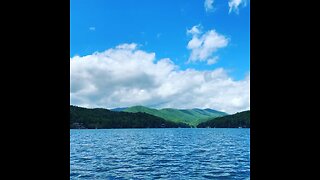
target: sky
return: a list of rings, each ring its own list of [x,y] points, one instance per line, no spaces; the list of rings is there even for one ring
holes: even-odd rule
[[[117,1],[105,0],[71,0],[70,8],[70,74],[71,81],[70,88],[70,104],[86,107],[100,107],[105,108],[126,107],[136,105],[143,105],[155,108],[210,108],[232,113],[250,109],[250,0],[177,0],[173,1],[165,0],[121,0]]]

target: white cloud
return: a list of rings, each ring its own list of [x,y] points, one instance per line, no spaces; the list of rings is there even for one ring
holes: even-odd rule
[[[249,98],[250,74],[243,80],[236,81],[231,78],[223,68],[204,71],[200,71],[192,69],[181,70],[168,58],[156,60],[155,53],[139,50],[137,44],[123,44],[113,48],[109,49],[103,52],[98,52],[85,56],[77,56],[70,58],[71,85],[70,95],[71,97],[70,104],[87,107],[101,107],[106,108],[123,107],[135,105],[143,105],[161,108],[165,107],[180,108],[210,108],[223,111],[230,113],[250,109]]]
[[[191,34],[192,35],[192,39],[188,42],[187,48],[191,50],[191,53],[188,62],[203,61],[207,61],[208,63],[208,59],[212,59],[212,58],[214,54],[213,53],[217,51],[219,49],[227,46],[229,42],[229,39],[222,35],[217,33],[215,30],[210,30],[203,34],[202,33],[199,29],[200,25],[196,25],[198,26],[194,26],[189,30],[187,30],[187,34]]]
[[[216,56],[207,60],[207,64],[210,65],[215,64],[219,58],[220,57]]]
[[[243,6],[246,6],[246,0],[229,0],[228,4],[229,6],[229,15],[231,12],[235,12],[237,15],[239,12],[239,7],[242,3]]]
[[[91,31],[95,31],[97,29],[94,27],[89,27],[90,32]]]
[[[200,24],[198,25],[193,26],[190,30],[187,30],[187,34],[196,35],[201,34],[202,30],[201,32],[202,26]]]
[[[204,3],[205,10],[208,12],[212,10],[213,10],[213,6],[214,0],[205,0]]]

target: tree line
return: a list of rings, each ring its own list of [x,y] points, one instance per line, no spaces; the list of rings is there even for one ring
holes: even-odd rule
[[[245,128],[250,128],[250,111],[245,111],[230,115],[225,116],[221,117],[218,117],[207,121],[199,124],[197,127],[200,128],[204,128],[208,127],[213,128],[240,128],[238,127]]]
[[[98,108],[92,109],[84,108],[70,105],[70,128],[73,129],[84,128],[88,129],[115,128],[179,128],[177,127],[185,128],[189,128],[190,126],[184,123],[178,123],[165,120],[159,117],[154,116],[146,113],[137,113],[121,112],[111,111],[107,109]]]

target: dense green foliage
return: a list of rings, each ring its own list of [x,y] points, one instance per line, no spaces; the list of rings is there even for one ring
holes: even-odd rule
[[[121,112],[117,112],[99,108],[93,109],[81,108],[83,107],[70,106],[70,129],[77,128],[87,128],[91,129],[98,128],[98,129],[103,128],[159,128],[164,127],[168,128],[185,127],[190,127],[186,124],[173,122],[162,119],[162,118],[145,113],[137,113]]]
[[[214,128],[236,128],[241,127],[246,128],[250,128],[250,111],[245,111],[231,115],[228,115],[223,117],[219,117],[205,122],[201,123],[196,127],[200,128],[204,128],[209,127]]]
[[[160,117],[166,120],[175,122],[184,123],[188,124],[192,126],[196,126],[200,123],[206,121],[210,119],[227,115],[226,113],[209,109],[177,109],[169,108],[159,109],[161,110],[146,107],[142,106],[135,106],[122,110],[125,112],[142,112],[150,114],[155,116]]]

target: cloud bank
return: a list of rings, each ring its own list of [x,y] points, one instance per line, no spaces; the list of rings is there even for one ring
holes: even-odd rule
[[[246,78],[240,81],[236,81],[229,77],[225,69],[221,68],[205,71],[200,71],[192,69],[181,70],[168,58],[157,60],[154,52],[146,52],[138,48],[137,44],[122,44],[114,48],[109,49],[103,52],[96,52],[90,55],[84,56],[77,56],[70,58],[70,73],[71,82],[70,86],[71,104],[86,107],[100,107],[107,108],[124,107],[136,105],[143,105],[158,108],[170,107],[175,108],[210,108],[231,113],[249,109],[249,97],[250,75],[248,74]]]

